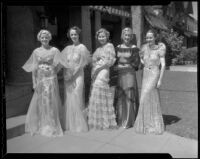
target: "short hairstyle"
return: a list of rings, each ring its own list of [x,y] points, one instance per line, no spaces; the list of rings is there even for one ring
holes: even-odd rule
[[[131,28],[129,27],[127,27],[123,29],[121,35],[121,39],[123,40],[124,35],[126,32],[130,32],[131,34],[131,41],[133,38],[133,32]]]
[[[81,30],[79,27],[75,26],[74,26],[70,28],[67,33],[67,37],[70,38],[70,32],[71,30],[75,30],[78,35],[80,36]]]
[[[109,39],[110,35],[109,31],[105,30],[107,29],[102,28],[100,29],[96,32],[96,38],[97,40],[100,33],[105,33],[107,40]]]
[[[46,34],[48,37],[50,42],[51,38],[52,40],[52,36],[50,32],[50,31],[43,29],[42,30],[41,29],[37,35],[37,40],[40,41],[41,41],[41,36],[42,34]]]

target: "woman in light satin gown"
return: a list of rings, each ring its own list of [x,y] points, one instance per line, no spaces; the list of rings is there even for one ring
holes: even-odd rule
[[[34,92],[27,114],[25,124],[25,132],[29,132],[31,135],[38,134],[50,137],[62,136],[63,132],[61,128],[60,120],[61,116],[58,115],[61,113],[61,102],[59,94],[58,79],[57,81],[58,64],[55,57],[61,52],[57,48],[49,46],[49,42],[51,39],[51,33],[46,30],[41,30],[37,36],[38,39],[41,43],[41,47],[35,49],[30,57],[27,61],[22,68],[28,72],[32,72],[32,76]]]
[[[81,31],[78,27],[74,26],[74,27],[70,28],[68,34],[68,35],[71,39],[73,43],[73,44],[66,47],[65,47],[61,53],[60,60],[60,64],[64,66],[64,87],[65,92],[64,97],[64,105],[65,109],[64,112],[65,120],[64,126],[65,124],[65,130],[67,130],[75,132],[84,132],[88,131],[88,128],[86,116],[84,116],[85,105],[84,96],[84,68],[90,61],[90,54],[88,50],[85,46],[86,45],[81,44],[79,40],[79,36]]]
[[[110,88],[108,83],[109,81],[109,67],[113,65],[115,61],[115,52],[113,44],[112,44],[108,42],[109,36],[109,32],[102,28],[97,31],[96,36],[96,37],[99,42],[101,46],[96,49],[93,55],[92,60],[93,64],[92,73],[92,80],[91,95],[89,99],[89,103],[88,110],[89,108],[88,116],[88,120],[89,128],[94,130],[98,130],[109,129],[117,128],[116,117],[114,112],[113,101],[113,96]]]
[[[149,30],[146,35],[146,39],[147,43],[142,46],[140,53],[141,58],[141,62],[144,64],[143,72],[143,76],[141,92],[139,109],[137,117],[134,126],[137,133],[141,133],[146,134],[146,133],[161,134],[164,132],[164,124],[161,110],[160,99],[158,89],[161,85],[162,80],[165,68],[165,56],[166,48],[165,44],[161,43],[156,44],[155,42],[156,38],[156,34],[153,30]],[[160,64],[161,65],[161,69],[159,69]]]
[[[116,69],[118,73],[118,83],[116,88],[116,92],[115,96],[116,100],[116,108],[117,122],[118,126],[122,126],[124,128],[128,128],[133,127],[136,118],[137,112],[139,105],[139,96],[137,83],[136,74],[136,70],[137,70],[140,63],[139,50],[136,46],[131,43],[131,41],[133,38],[133,33],[131,28],[124,28],[122,31],[121,38],[123,42],[122,44],[117,46],[116,49],[117,65]]]

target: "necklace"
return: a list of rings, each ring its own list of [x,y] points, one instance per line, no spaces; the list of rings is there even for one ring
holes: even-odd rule
[[[152,45],[150,46],[149,44],[148,46],[150,50],[154,50],[158,49],[158,45]]]

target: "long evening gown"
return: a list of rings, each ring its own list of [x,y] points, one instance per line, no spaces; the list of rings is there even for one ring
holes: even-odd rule
[[[134,45],[132,47],[128,48],[122,48],[120,44],[116,49],[117,59],[117,68],[116,66],[118,73],[118,83],[116,88],[116,92],[115,96],[116,100],[116,108],[117,122],[118,126],[123,126],[121,127],[128,128],[133,127],[136,117],[139,105],[139,98],[137,82],[136,75],[136,71],[138,68],[140,61],[139,53],[139,49]]]
[[[115,61],[115,53],[114,46],[110,43],[108,43],[103,46],[98,48],[97,48],[93,55],[93,59],[92,57],[93,62],[92,77],[92,81],[91,94],[89,99],[89,103],[88,110],[89,108],[88,117],[88,121],[89,127],[90,129],[99,130],[116,128],[117,124],[116,122],[116,118],[113,105],[113,96],[110,88],[108,83],[109,81],[109,67],[113,65]]]
[[[134,125],[136,132],[146,134],[146,133],[161,134],[164,132],[164,125],[161,110],[159,92],[158,93],[157,83],[159,78],[160,72],[159,66],[160,64],[160,57],[164,57],[166,49],[164,44],[160,43],[155,50],[151,50],[147,44],[144,45],[141,50],[141,58],[143,58],[144,63],[143,76],[141,92],[140,102],[138,114]]]
[[[63,132],[61,127],[60,120],[61,120],[59,115],[61,110],[61,102],[59,94],[59,90],[56,71],[56,64],[54,60],[55,55],[60,54],[59,50],[54,47],[50,48],[52,49],[47,50],[43,48],[38,48],[34,50],[31,56],[22,68],[28,72],[32,72],[33,76],[33,82],[35,89],[27,114],[25,124],[25,132],[30,132],[31,135],[38,134],[51,137],[58,136],[62,136]]]
[[[80,44],[76,46],[72,45],[67,46],[62,52],[61,55],[61,64],[65,66],[64,73],[64,87],[65,93],[64,97],[65,97],[64,101],[65,113],[65,130],[68,130],[76,132],[84,132],[88,131],[87,119],[86,118],[83,113],[85,109],[84,93],[84,67],[89,63],[90,59],[90,54],[86,47],[82,44]]]

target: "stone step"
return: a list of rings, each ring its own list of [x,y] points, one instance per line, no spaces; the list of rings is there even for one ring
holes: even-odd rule
[[[33,92],[32,88],[33,87],[29,85],[25,86],[21,86],[7,85],[5,86],[6,108],[6,118],[15,117],[13,116],[23,115],[27,113],[28,107],[32,97]]]
[[[25,134],[25,121],[26,115],[21,115],[19,116],[6,119],[6,124],[7,136],[7,140],[11,139],[15,137],[20,136],[24,134]]]

